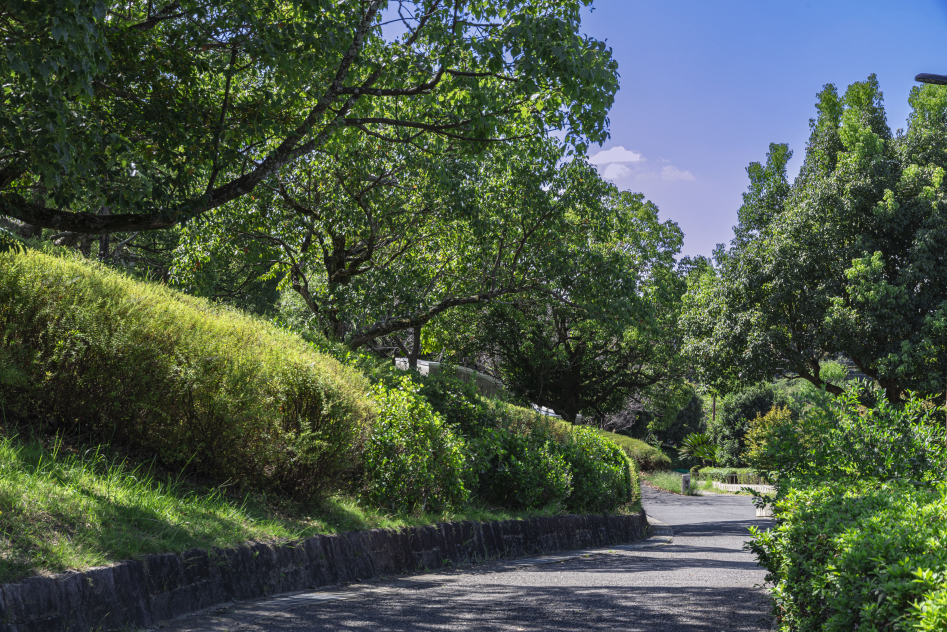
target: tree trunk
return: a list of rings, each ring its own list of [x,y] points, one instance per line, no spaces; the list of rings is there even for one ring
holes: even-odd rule
[[[421,344],[421,332],[422,326],[418,325],[412,328],[412,333],[413,343],[408,356],[408,365],[410,369],[417,369],[417,365]]]

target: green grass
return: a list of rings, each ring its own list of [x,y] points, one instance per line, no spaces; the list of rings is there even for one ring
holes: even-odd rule
[[[351,471],[357,449],[375,413],[368,380],[359,371],[315,350],[298,336],[250,315],[152,283],[143,282],[70,253],[48,254],[31,249],[23,254],[0,254],[0,397],[8,413],[40,422],[50,420],[74,432],[97,432],[99,440],[131,446],[156,455],[164,465],[180,468],[186,463],[217,482],[231,481],[303,495],[335,492],[334,484]]]
[[[642,472],[642,481],[653,486],[666,491],[679,494],[681,493],[681,474],[670,471],[657,471],[655,472]],[[687,495],[697,495],[700,488],[699,482],[692,477],[689,490]]]
[[[136,465],[109,454],[105,449],[80,450],[57,441],[46,446],[38,441],[21,441],[15,438],[0,438],[0,582],[8,582],[37,574],[84,569],[153,553],[179,552],[192,548],[227,547],[250,541],[282,541],[322,534],[378,528],[394,528],[457,520],[489,521],[561,514],[557,507],[526,511],[500,510],[488,507],[468,507],[459,512],[389,515],[360,505],[353,497],[331,496],[316,505],[257,495],[235,495],[225,487],[202,487],[173,476],[157,475],[146,465]],[[620,509],[622,513],[638,511],[640,503]]]

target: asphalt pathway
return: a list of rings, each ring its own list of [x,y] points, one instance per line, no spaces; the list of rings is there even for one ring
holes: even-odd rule
[[[236,605],[181,619],[163,627],[180,632],[203,630],[266,632],[454,630],[489,631],[543,631],[614,630],[650,632],[768,632],[771,628],[770,603],[760,587],[765,573],[742,547],[751,525],[767,526],[769,519],[757,519],[749,497],[728,495],[685,497],[643,488],[643,503],[648,515],[671,526],[674,538],[658,537],[638,548],[599,549],[580,553],[578,557],[556,556],[534,560],[499,562],[446,572],[432,573],[299,594],[263,601]]]

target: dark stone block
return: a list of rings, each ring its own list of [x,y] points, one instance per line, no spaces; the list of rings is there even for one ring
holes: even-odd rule
[[[147,589],[150,595],[155,595],[172,590],[178,587],[184,583],[184,578],[180,557],[174,554],[158,554],[145,557],[144,562],[147,579]]]
[[[588,516],[574,516],[577,523],[577,527],[575,533],[576,542],[573,548],[578,549],[590,548],[593,544],[593,534],[590,522]]]
[[[315,536],[306,540],[304,545],[307,553],[308,563],[307,570],[308,580],[313,587],[321,587],[330,585],[334,582],[322,542],[324,536]]]
[[[193,584],[210,580],[211,568],[208,552],[200,549],[193,549],[184,552],[181,556],[184,580],[186,584]]]
[[[332,583],[337,584],[351,583],[355,578],[351,568],[351,561],[352,553],[349,549],[348,543],[342,539],[339,535],[332,535],[328,536],[324,536],[322,541],[329,568],[331,569],[332,577]]]
[[[439,540],[441,544],[440,550],[443,557],[442,564],[449,564],[454,565],[461,561],[462,557],[462,539],[457,523],[451,522],[443,522],[438,525],[441,535]]]
[[[504,543],[505,551],[504,557],[519,557],[527,555],[524,543],[524,536],[521,521],[515,520],[500,521],[500,531],[502,539]]]
[[[365,532],[350,532],[342,535],[342,539],[345,544],[348,556],[350,571],[355,580],[363,580],[371,578],[375,576],[375,572],[373,562],[370,553],[370,539]]]
[[[60,611],[65,629],[83,630],[93,628],[106,630],[119,627],[121,623],[118,613],[119,606],[117,602],[112,567],[94,569],[81,573],[70,573],[57,581],[62,606]]]
[[[499,521],[492,521],[481,525],[480,529],[483,540],[483,544],[485,551],[485,559],[495,559],[499,557],[505,556],[506,552],[505,544],[502,537],[502,532]]]
[[[473,563],[483,559],[485,556],[482,540],[478,528],[478,524],[471,521],[466,521],[457,523],[461,540],[460,549],[461,561],[464,563]]]
[[[522,521],[524,533],[524,546],[528,555],[537,555],[543,553],[541,526],[538,518],[532,518]]]
[[[375,576],[388,576],[398,573],[400,566],[396,560],[402,555],[399,544],[397,531],[392,531],[375,529],[365,533],[364,541],[367,546],[367,552],[372,561]]]
[[[540,547],[543,552],[553,552],[561,550],[563,548],[560,542],[560,534],[562,521],[557,517],[543,517],[536,519],[537,523],[537,528],[540,541]]]
[[[590,515],[585,518],[588,522],[591,534],[591,544],[594,546],[601,546],[605,545],[607,538],[607,534],[605,528],[604,517],[600,515]]]
[[[406,529],[402,529],[392,532],[393,543],[392,560],[394,565],[393,572],[400,574],[409,572],[409,570],[415,567],[415,561],[411,546],[411,532]]]
[[[252,565],[252,571],[257,579],[258,585],[262,591],[262,596],[267,596],[279,593],[279,573],[275,551],[273,547],[263,543],[255,543],[250,546]]]
[[[250,547],[242,546],[234,548],[222,550],[223,561],[219,567],[219,572],[222,588],[228,599],[235,600],[249,599],[260,596],[262,592],[259,579],[254,573],[255,569],[253,553]]]
[[[150,626],[153,622],[150,610],[150,600],[147,591],[147,582],[144,564],[137,560],[130,560],[116,566],[112,570],[115,597],[117,608],[118,618],[123,626],[129,624],[139,627]]]
[[[430,546],[430,533],[422,527],[410,527],[406,529],[408,537],[411,554],[411,565],[408,572],[422,570],[430,564],[429,556]]]
[[[14,584],[4,584],[3,589],[3,597],[6,609],[5,620],[21,624],[33,621],[41,621],[46,620],[60,622],[62,605],[60,594],[55,580],[48,578],[37,578],[28,579]]]

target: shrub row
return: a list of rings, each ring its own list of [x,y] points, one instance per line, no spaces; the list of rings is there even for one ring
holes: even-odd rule
[[[617,444],[627,455],[635,461],[639,469],[645,471],[653,471],[670,468],[672,460],[660,449],[641,440],[603,430],[596,431],[602,436]]]
[[[701,480],[715,481],[723,483],[732,484],[754,485],[767,484],[765,479],[758,474],[753,468],[727,468],[701,467],[693,469]]]
[[[615,444],[589,430],[544,419],[532,411],[481,399],[471,387],[445,375],[425,379],[382,368],[364,356],[336,350],[331,353],[269,323],[72,257],[31,252],[0,254],[0,401],[6,410],[42,431],[73,430],[129,445],[173,468],[186,465],[210,478],[304,496],[346,490],[393,511],[431,510],[461,506],[473,497],[501,506],[529,508],[554,504],[576,511],[604,511],[634,500],[638,487],[635,468]]]
[[[756,531],[751,546],[768,572],[780,619],[781,630],[797,632],[871,630],[917,630],[933,632],[947,630],[947,510],[947,486],[935,488],[892,482],[869,488],[835,483],[791,490],[776,503],[778,522],[771,531]]]
[[[754,419],[747,436],[748,460],[776,483],[776,526],[768,531],[755,531],[750,547],[767,569],[783,631],[847,630],[947,630],[947,551],[942,544],[947,538],[947,486],[943,483],[944,449],[943,422],[936,421],[937,403],[912,396],[896,404],[888,403],[879,389],[857,384],[838,397],[821,396],[798,417],[782,407]]]
[[[474,388],[443,372],[420,380],[413,388],[408,378],[398,378],[397,387],[402,393],[414,389],[444,422],[443,432],[462,439],[466,474],[447,468],[436,468],[442,478],[453,476],[463,483],[472,496],[490,504],[514,508],[536,508],[554,505],[574,511],[606,511],[636,500],[638,492],[637,469],[617,445],[588,427],[576,426],[542,416],[531,410],[480,397]]]

